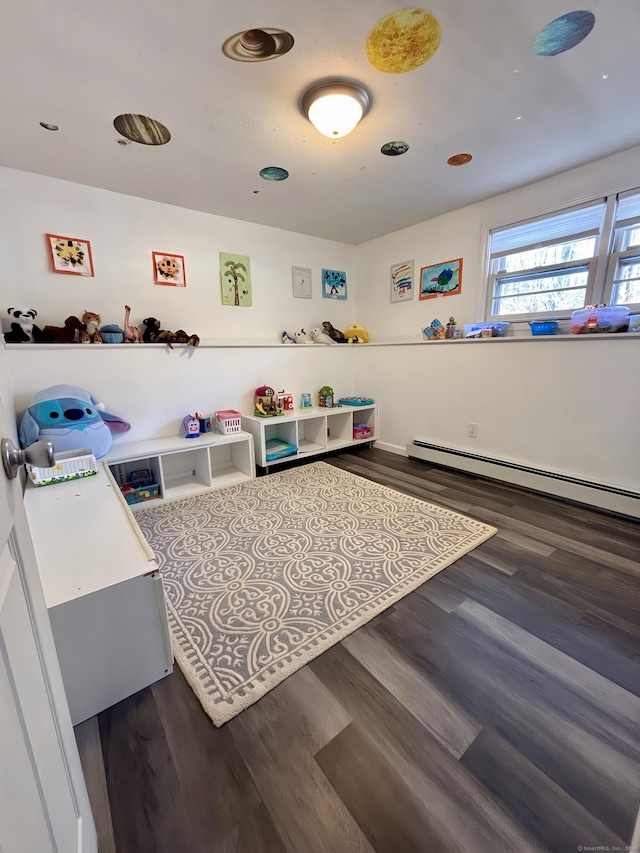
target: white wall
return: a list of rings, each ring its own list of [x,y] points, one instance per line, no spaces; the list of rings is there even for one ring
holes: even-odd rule
[[[639,426],[640,422],[640,337],[610,336],[604,338],[436,343],[374,347],[358,354],[359,393],[372,394],[380,404],[383,446],[401,452],[413,438],[595,481],[638,490],[640,482]],[[375,332],[375,340],[420,341],[421,329],[437,317],[444,323],[453,314],[460,324],[482,319],[484,300],[484,245],[488,229],[524,219],[577,202],[640,184],[640,147],[627,152],[388,235],[358,247],[362,251],[356,320]],[[399,304],[389,304],[389,267],[394,263],[415,258],[416,268],[460,257],[464,258],[462,294],[453,296]],[[467,423],[479,423],[478,439],[467,438]]]
[[[249,412],[255,386],[268,382],[298,395],[331,383],[339,394],[373,395],[381,407],[380,446],[400,452],[414,438],[626,488],[638,489],[640,466],[638,449],[640,337],[622,336],[593,339],[420,343],[420,329],[438,315],[443,322],[451,313],[462,323],[480,318],[483,301],[483,239],[487,229],[611,191],[639,184],[640,148],[354,247],[0,168],[0,216],[5,254],[1,309],[13,303],[38,309],[43,323],[56,323],[87,308],[101,313],[104,321],[122,323],[122,305],[131,303],[136,321],[152,313],[170,328],[179,326],[219,345],[171,352],[161,347],[71,347],[13,348],[7,351],[17,409],[25,406],[37,390],[58,382],[73,382],[89,389],[113,411],[132,422],[131,439],[178,433],[184,413],[231,407]],[[390,305],[389,266],[415,257],[416,267],[458,257],[465,259],[461,296]],[[340,328],[355,320],[368,328],[374,341],[411,341],[416,344],[345,347],[286,347],[276,345],[281,331],[328,319]],[[44,240],[46,231],[91,239],[97,276],[92,279],[56,275],[48,271]],[[221,306],[217,252],[245,253],[251,257],[254,298],[252,310]],[[185,254],[188,286],[180,291],[151,284],[151,250]],[[344,303],[320,298],[320,269],[325,265],[347,270],[351,297]],[[314,277],[313,300],[292,299],[291,265],[311,266]],[[266,342],[264,346],[236,347],[223,344],[237,340]],[[479,439],[467,439],[467,422],[479,423]]]
[[[17,409],[25,408],[35,391],[63,381],[86,387],[111,410],[133,423],[130,440],[179,432],[182,416],[195,410],[210,412],[221,407],[251,410],[254,389],[265,382],[298,394],[329,384],[342,394],[354,394],[353,363],[350,352],[324,352],[337,347],[284,347],[279,342],[283,328],[290,332],[329,320],[340,329],[353,321],[357,249],[348,245],[162,204],[0,167],[0,230],[4,252],[0,310],[5,320],[8,306],[38,309],[37,325],[61,325],[69,314],[80,316],[85,309],[100,313],[103,323],[123,324],[124,304],[132,306],[132,320],[138,324],[146,316],[157,316],[165,328],[198,332],[204,344],[196,351],[161,347],[67,346],[18,347],[8,351]],[[46,232],[91,240],[95,278],[51,273],[45,244]],[[253,291],[252,309],[221,305],[218,252],[223,251],[250,256]],[[151,250],[185,255],[186,289],[153,285]],[[341,301],[322,299],[320,284],[322,266],[347,271],[349,299]],[[291,265],[311,267],[313,275],[313,299],[292,298]],[[219,343],[240,341],[265,342],[264,348],[206,347],[206,341]]]

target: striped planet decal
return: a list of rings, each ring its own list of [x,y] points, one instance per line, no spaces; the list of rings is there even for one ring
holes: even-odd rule
[[[165,145],[171,138],[171,133],[162,123],[147,116],[136,114],[121,114],[114,119],[114,126],[121,135],[130,141],[146,145]]]
[[[563,15],[555,19],[548,24],[539,32],[534,41],[534,52],[541,56],[553,56],[572,49],[585,39],[591,32],[595,24],[595,16],[591,11],[578,10]]]

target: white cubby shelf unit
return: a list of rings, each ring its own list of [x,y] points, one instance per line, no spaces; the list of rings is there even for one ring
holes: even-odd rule
[[[246,432],[225,435],[217,432],[209,432],[192,439],[176,436],[113,445],[105,461],[118,486],[126,485],[134,471],[150,470],[152,480],[158,487],[158,497],[129,505],[134,510],[161,501],[175,500],[209,490],[237,484],[255,477],[255,465],[252,436]]]
[[[377,436],[377,407],[375,403],[364,406],[343,406],[331,408],[315,407],[298,409],[274,417],[242,416],[242,428],[253,436],[256,460],[256,464],[260,467],[265,468],[331,451],[343,449],[373,442]],[[297,453],[268,461],[266,443],[271,439],[278,439],[298,447]],[[354,438],[354,424],[367,424],[371,429],[371,434],[365,438]]]

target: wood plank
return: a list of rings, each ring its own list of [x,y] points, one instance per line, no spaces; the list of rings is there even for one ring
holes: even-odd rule
[[[367,626],[344,640],[342,644],[374,677],[383,686],[455,757],[460,757],[474,740],[481,727],[421,673]]]

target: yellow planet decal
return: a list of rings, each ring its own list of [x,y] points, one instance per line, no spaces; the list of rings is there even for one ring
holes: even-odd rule
[[[368,34],[365,46],[366,57],[373,67],[382,72],[397,74],[414,70],[432,58],[440,45],[441,29],[439,21],[432,13],[420,8],[409,8],[393,12],[380,19]]]

